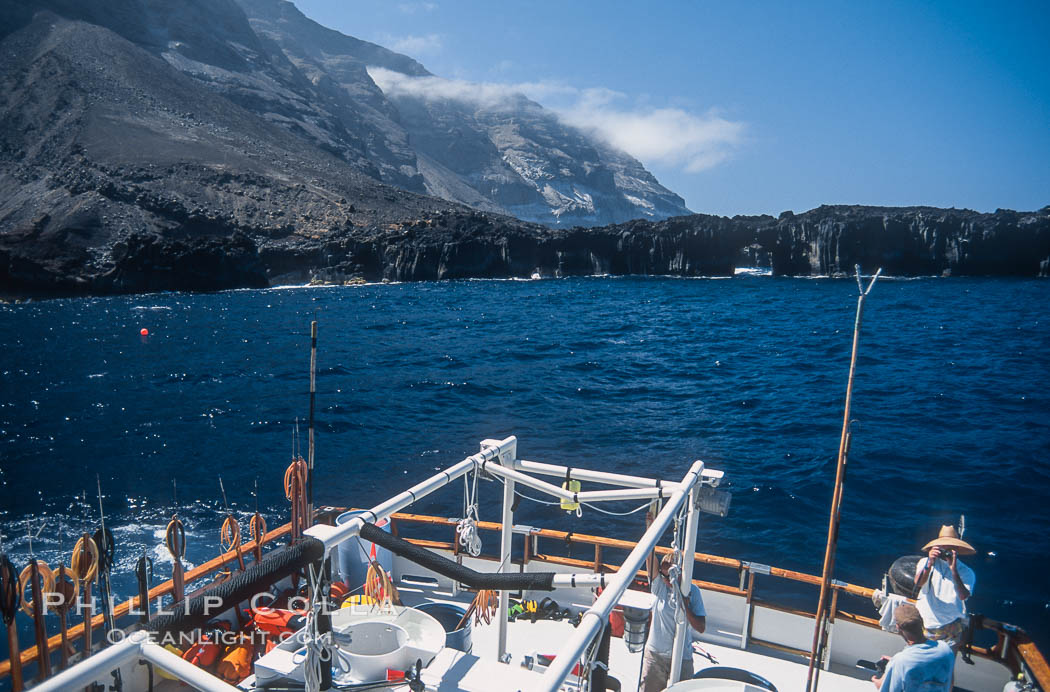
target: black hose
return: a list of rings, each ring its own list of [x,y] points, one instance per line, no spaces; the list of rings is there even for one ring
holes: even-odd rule
[[[522,590],[554,591],[553,580],[556,573],[481,573],[451,561],[428,550],[414,545],[366,522],[362,527],[360,533],[361,538],[372,542],[416,564],[476,589],[513,591]]]
[[[258,593],[264,592],[273,584],[310,564],[317,564],[324,557],[324,544],[316,539],[306,537],[297,543],[268,553],[261,561],[253,563],[243,571],[235,574],[229,579],[185,601],[172,605],[168,614],[156,616],[146,624],[146,629],[161,635],[168,633],[190,632],[205,625],[218,614],[249,600]],[[205,596],[209,599],[220,598],[217,606],[214,600],[205,601]]]

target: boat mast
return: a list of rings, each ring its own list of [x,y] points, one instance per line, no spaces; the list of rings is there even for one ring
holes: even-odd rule
[[[850,366],[845,401],[843,424],[838,453],[836,475],[831,506],[821,585],[807,677],[806,692],[816,691],[819,678],[820,662],[827,644],[830,622],[828,603],[830,588],[836,553],[838,532],[846,466],[850,440],[851,404],[864,302],[882,272],[881,268],[876,272],[866,290],[861,281],[860,266],[856,265],[856,276],[859,292]]]

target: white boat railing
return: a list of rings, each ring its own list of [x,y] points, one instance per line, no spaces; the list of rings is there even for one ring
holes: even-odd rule
[[[484,472],[500,477],[504,485],[499,573],[513,568],[511,552],[514,523],[515,485],[519,483],[554,498],[574,503],[615,501],[630,499],[666,499],[660,512],[617,571],[610,575],[559,575],[554,582],[556,587],[604,582],[605,587],[601,595],[583,615],[580,623],[558,653],[550,668],[543,674],[542,690],[557,690],[568,677],[606,623],[613,608],[688,499],[684,555],[691,556],[695,546],[698,509],[698,487],[705,474],[703,461],[696,461],[679,482],[517,460],[517,440],[514,436],[501,440],[482,440],[480,452],[432,476],[426,480],[374,507],[363,511],[347,523],[338,526],[316,525],[306,530],[306,534],[323,542],[327,556],[340,544],[359,534],[365,523],[381,521],[470,472]],[[570,475],[575,478],[623,488],[608,490],[573,491],[534,477],[527,472],[552,476]],[[503,661],[507,653],[507,615],[510,593],[501,589],[499,603],[498,658]],[[694,560],[684,559],[681,566],[683,596],[688,598]],[[680,623],[675,636],[674,653],[680,657],[686,641],[686,624]],[[712,472],[707,475],[708,484],[717,485],[722,476],[721,472]],[[678,671],[673,671],[671,683],[677,682]]]

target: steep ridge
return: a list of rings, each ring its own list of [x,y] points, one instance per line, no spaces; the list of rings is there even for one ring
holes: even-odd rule
[[[172,67],[167,62],[105,28],[42,12],[26,27],[4,38],[0,47],[11,59],[0,65],[0,88],[6,96],[0,111],[0,285],[44,292],[102,292],[172,288],[207,289],[268,284],[269,278],[255,259],[258,245],[368,228],[451,208],[449,203],[385,186],[345,162],[253,114]],[[124,271],[135,250],[156,255],[150,261],[158,276],[145,279]],[[180,270],[199,249],[212,259],[189,272]],[[178,242],[170,257],[162,248]]]
[[[281,47],[287,57],[316,83],[331,82],[371,110],[360,115],[393,141],[411,146],[417,158],[416,166],[428,193],[484,210],[505,213],[524,220],[556,226],[601,225],[637,218],[660,219],[690,213],[681,197],[663,187],[637,160],[558,120],[555,115],[522,96],[510,97],[494,102],[411,93],[398,86],[402,78],[434,79],[426,69],[411,58],[322,27],[304,16],[287,0],[238,0],[257,32]],[[383,83],[376,87],[376,73],[394,77]]]

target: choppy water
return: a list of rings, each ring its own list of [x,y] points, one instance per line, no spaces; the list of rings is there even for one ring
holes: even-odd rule
[[[517,434],[522,458],[677,478],[696,457],[726,472],[735,501],[729,518],[704,520],[698,549],[820,574],[857,296],[855,282],[742,276],[727,280],[623,279],[598,278],[551,281],[476,281],[83,299],[0,306],[0,471],[3,547],[20,567],[29,554],[25,520],[37,532],[33,550],[53,564],[68,554],[77,533],[98,521],[95,475],[102,479],[107,517],[120,541],[115,589],[122,599],[133,591],[130,569],[144,549],[158,557],[158,573],[168,577],[170,560],[158,543],[172,504],[172,478],[178,480],[180,513],[189,520],[191,563],[217,553],[222,504],[217,478],[221,472],[235,512],[251,512],[254,479],[272,526],[287,518],[280,477],[292,451],[294,420],[308,417],[309,321],[319,319],[317,502],[365,506],[476,450],[479,439]],[[875,586],[894,557],[912,552],[964,513],[978,584],[970,609],[1021,625],[1050,651],[1050,561],[1046,549],[1050,526],[1050,327],[1046,314],[1050,283],[1033,280],[881,280],[868,301],[854,396],[854,438],[839,545],[837,578]],[[638,537],[640,515],[618,520],[588,511],[576,531]],[[522,522],[566,521],[552,509],[524,503],[519,515]],[[498,519],[498,489],[486,485],[481,518]],[[453,493],[421,509],[458,515],[460,496]]]

